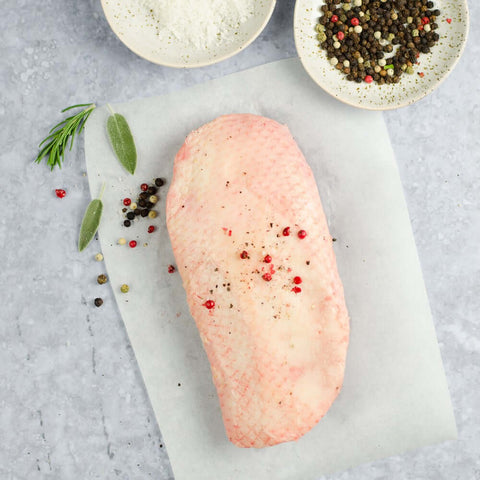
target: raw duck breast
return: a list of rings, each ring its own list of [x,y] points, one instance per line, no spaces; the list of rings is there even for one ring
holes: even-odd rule
[[[191,313],[194,318],[211,365],[213,380],[218,393],[226,432],[231,442],[240,447],[264,447],[297,439],[313,428],[327,411],[338,394],[342,385],[349,335],[349,320],[330,236],[314,176],[288,128],[270,119],[249,114],[234,114],[221,117],[190,133],[175,159],[173,180],[167,197],[167,224],[178,269],[181,275]],[[297,234],[301,229],[307,233],[303,239]]]

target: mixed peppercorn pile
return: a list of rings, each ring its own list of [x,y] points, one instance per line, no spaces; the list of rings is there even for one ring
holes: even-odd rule
[[[439,40],[437,20],[440,14],[439,10],[434,8],[434,2],[426,0],[326,0],[321,9],[322,14],[316,27],[321,47],[326,51],[330,64],[346,75],[348,81],[384,84],[398,83],[403,73],[413,74],[415,66],[421,53],[429,53],[431,49]]]

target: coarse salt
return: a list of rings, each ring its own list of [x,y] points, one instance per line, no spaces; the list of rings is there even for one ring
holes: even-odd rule
[[[198,49],[204,49],[222,43],[229,43],[233,39],[241,24],[245,22],[255,14],[255,0],[125,0],[128,11],[134,15],[133,20],[140,27],[147,27],[155,31],[159,41],[166,42],[190,43]]]

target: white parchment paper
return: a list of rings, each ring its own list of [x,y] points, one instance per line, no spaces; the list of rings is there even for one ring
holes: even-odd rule
[[[138,168],[134,178],[124,172],[114,157],[106,135],[107,108],[98,109],[89,120],[86,133],[86,159],[92,196],[96,196],[106,181],[105,208],[99,234],[111,283],[166,445],[176,480],[313,480],[320,475],[424,445],[456,438],[456,427],[402,188],[390,142],[381,114],[351,108],[324,94],[308,77],[296,59],[272,63],[162,97],[144,99],[113,106],[128,119],[138,148]],[[179,274],[169,275],[166,268],[174,260],[165,224],[165,198],[168,186],[162,188],[157,220],[140,219],[130,228],[123,227],[121,198],[134,195],[142,182],[161,176],[172,178],[173,158],[190,131],[222,114],[247,112],[265,115],[288,125],[314,171],[333,237],[337,238],[335,249],[351,318],[351,337],[343,390],[329,412],[314,429],[298,441],[259,450],[237,448],[228,442],[224,432],[218,400],[211,379],[208,361],[187,306]],[[136,249],[115,244],[119,236],[139,241]],[[119,293],[122,282],[131,285],[129,294]],[[151,235],[146,230],[151,223],[159,228]]]

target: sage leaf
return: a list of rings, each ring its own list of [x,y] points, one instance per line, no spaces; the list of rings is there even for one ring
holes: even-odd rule
[[[117,113],[113,113],[107,120],[107,131],[113,149],[119,161],[128,172],[133,175],[135,172],[137,161],[137,155],[134,140],[128,124],[125,118],[121,115]]]
[[[91,201],[86,210],[81,225],[78,243],[78,250],[81,252],[86,248],[93,238],[99,226],[102,214],[103,208],[103,204],[100,198]]]

